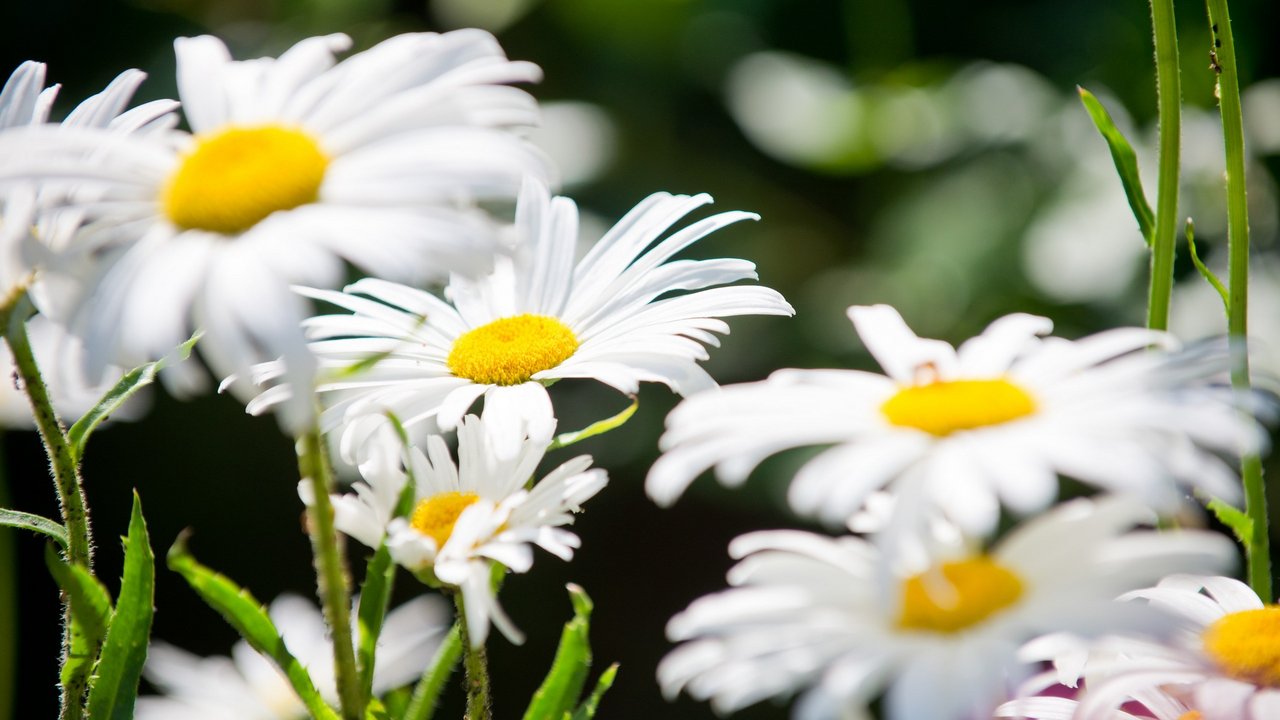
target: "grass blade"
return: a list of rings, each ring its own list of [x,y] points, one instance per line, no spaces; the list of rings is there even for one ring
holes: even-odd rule
[[[1106,141],[1132,211],[1137,221],[1142,235],[1149,247],[1153,244],[1155,223],[1154,215],[1143,190],[1139,173],[1136,154],[1131,145],[1115,125],[1114,121],[1098,99],[1086,89],[1078,87],[1080,98],[1095,126]]]

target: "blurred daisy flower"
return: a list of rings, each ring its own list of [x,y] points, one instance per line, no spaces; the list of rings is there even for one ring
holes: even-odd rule
[[[538,121],[536,104],[526,92],[503,84],[539,79],[537,66],[507,60],[493,37],[482,30],[399,35],[337,63],[334,56],[352,43],[342,34],[305,39],[279,57],[233,62],[224,43],[212,36],[176,40],[178,92],[192,133],[174,130],[130,139],[98,132],[8,133],[0,144],[7,179],[35,177],[79,182],[99,191],[96,198],[63,206],[91,221],[70,243],[69,253],[94,256],[69,324],[85,340],[87,369],[95,376],[110,362],[130,367],[166,354],[190,336],[194,325],[206,333],[200,351],[216,374],[246,378],[252,363],[283,357],[291,384],[310,389],[315,366],[299,326],[306,304],[288,288],[294,283],[332,287],[344,277],[344,259],[375,275],[415,281],[453,271],[477,273],[487,270],[495,242],[492,227],[470,204],[478,199],[515,197],[523,175],[550,176],[544,156],[518,135]],[[294,432],[312,420],[313,400],[307,391],[282,407],[282,423]],[[242,378],[231,387],[249,390]]]
[[[1280,716],[1280,607],[1264,604],[1247,585],[1229,577],[1174,575],[1163,579],[1154,587],[1129,592],[1121,598],[1157,608],[1180,619],[1177,632],[1160,644],[1149,638],[1107,637],[1088,647],[1087,663],[1079,664],[1078,643],[1060,642],[1059,666],[1082,668],[1087,688],[1075,717],[1079,720],[1109,720],[1123,703],[1144,698],[1154,692],[1167,693],[1188,708],[1195,720],[1267,720]],[[1052,645],[1045,645],[1040,652],[1052,651]]]
[[[1005,316],[959,347],[915,336],[892,307],[854,306],[847,311],[861,338],[887,375],[851,370],[781,370],[761,382],[732,386],[685,400],[670,413],[661,446],[666,452],[651,468],[645,489],[658,504],[670,505],[701,472],[713,467],[722,483],[738,486],[766,456],[794,446],[836,444],[802,467],[789,488],[789,502],[796,511],[834,523],[847,522],[873,491],[891,485],[901,506],[943,513],[969,534],[987,534],[996,527],[1001,502],[1022,515],[1046,508],[1057,497],[1059,473],[1114,491],[1131,492],[1162,511],[1172,509],[1182,498],[1174,479],[1232,503],[1241,496],[1236,472],[1217,455],[1257,450],[1267,442],[1263,429],[1232,406],[1228,389],[1208,383],[1226,371],[1226,353],[1169,353],[1174,341],[1169,335],[1136,328],[1115,329],[1074,341],[1042,336],[1052,330],[1049,319],[1021,314]]]
[[[447,303],[427,292],[379,280],[361,280],[340,293],[307,290],[307,295],[353,311],[354,315],[328,315],[308,319],[307,328],[322,365],[340,377],[319,384],[321,394],[332,394],[323,424],[328,430],[365,416],[393,412],[408,426],[433,417],[441,429],[451,430],[471,405],[483,395],[487,414],[527,424],[535,441],[549,440],[555,417],[546,385],[564,378],[591,378],[632,395],[642,382],[661,382],[683,396],[716,385],[698,363],[729,325],[719,318],[750,314],[791,315],[793,310],[775,290],[755,285],[714,287],[757,277],[753,263],[741,259],[670,260],[676,253],[726,225],[758,216],[744,212],[726,212],[702,219],[659,240],[676,222],[712,198],[653,194],[633,209],[575,264],[578,212],[571,199],[551,196],[541,182],[530,178],[521,191],[515,226],[519,241],[511,257],[500,257],[492,274],[476,279],[454,275],[445,291]],[[249,405],[252,412],[281,401],[291,390],[277,386]],[[260,368],[258,380],[270,379],[279,367]],[[378,360],[354,374],[345,371],[372,358]],[[515,447],[508,442],[497,450],[508,457]]]
[[[806,720],[857,717],[884,690],[887,720],[948,720],[989,716],[1013,685],[1032,668],[1018,661],[1017,650],[1023,642],[1047,632],[1097,633],[1132,628],[1150,628],[1165,618],[1148,607],[1114,603],[1116,594],[1171,571],[1230,565],[1235,549],[1224,536],[1202,531],[1161,532],[1134,530],[1134,525],[1153,521],[1155,516],[1127,496],[1068,502],[1016,528],[989,552],[975,551],[961,543],[938,546],[926,563],[893,561],[875,545],[854,536],[832,538],[799,531],[758,532],[739,537],[730,546],[730,554],[741,560],[727,576],[734,588],[699,599],[668,623],[667,636],[683,643],[660,662],[657,673],[664,692],[670,699],[683,689],[696,699],[709,699],[717,713],[729,713],[769,697],[786,697],[802,691],[792,716]]]
[[[995,713],[995,718],[1017,718],[1023,720],[1080,720],[1080,704],[1078,700],[1060,697],[1029,697],[1008,702],[1000,706]],[[1205,720],[1203,715],[1188,708],[1177,699],[1159,691],[1137,694],[1135,700],[1147,714],[1137,715],[1118,709],[1099,716],[1099,720]]]
[[[305,706],[277,666],[267,657],[256,652],[243,640],[234,645],[230,656],[200,657],[161,641],[151,644],[143,674],[163,695],[138,697],[135,720],[301,720],[309,716]],[[414,682],[428,665],[450,623],[446,603],[438,596],[419,596],[388,614],[377,645],[372,691],[378,695]],[[320,611],[308,601],[296,595],[283,595],[270,604],[269,613],[288,649],[308,671],[321,694],[332,707],[338,705],[334,682],[332,645]]]
[[[573,523],[573,514],[608,483],[603,469],[589,469],[591,458],[585,455],[569,460],[533,484],[534,474],[548,446],[522,434],[515,455],[503,458],[494,451],[497,437],[508,430],[507,424],[491,422],[488,409],[483,420],[469,414],[458,427],[458,460],[455,464],[441,435],[429,436],[425,452],[411,447],[406,461],[415,483],[413,505],[407,517],[395,517],[396,504],[408,480],[398,447],[383,444],[380,452],[370,452],[360,469],[365,481],[353,485],[354,494],[333,496],[336,527],[369,547],[376,548],[385,540],[393,559],[433,586],[441,584],[460,590],[464,604],[468,636],[474,648],[484,644],[491,620],[511,642],[523,643],[523,636],[500,608],[491,579],[493,560],[520,574],[532,568],[534,544],[568,561],[581,541],[563,526]],[[298,486],[304,503],[312,502],[310,484],[305,481]]]

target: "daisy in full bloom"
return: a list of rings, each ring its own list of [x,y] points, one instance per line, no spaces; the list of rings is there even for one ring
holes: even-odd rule
[[[509,258],[499,258],[492,274],[479,278],[452,276],[443,301],[427,292],[379,280],[358,281],[341,293],[311,291],[307,294],[350,310],[355,314],[320,316],[306,321],[313,349],[325,366],[339,372],[377,356],[378,361],[357,374],[346,373],[318,388],[331,396],[324,427],[332,428],[368,415],[380,416],[391,409],[407,426],[433,417],[441,429],[450,430],[480,396],[496,415],[527,423],[535,440],[549,439],[554,416],[546,385],[563,378],[591,378],[633,395],[641,382],[661,382],[683,396],[716,385],[698,364],[729,326],[719,318],[749,314],[791,315],[794,311],[775,290],[755,285],[714,287],[757,277],[753,263],[740,259],[670,260],[676,253],[720,228],[756,215],[730,211],[702,219],[659,240],[676,222],[712,198],[655,194],[640,202],[575,264],[578,212],[570,198],[551,197],[543,184],[532,178],[524,184],[518,204],[515,230],[520,241]],[[249,407],[252,412],[287,397],[288,389],[274,388]],[[498,451],[508,455],[515,447],[507,442]]]
[[[731,589],[699,599],[671,620],[666,631],[672,640],[685,641],[658,664],[658,679],[669,698],[684,690],[697,699],[709,699],[718,713],[732,712],[763,699],[803,693],[792,714],[802,720],[855,717],[883,690],[888,720],[956,720],[989,716],[1013,685],[1032,668],[1018,661],[1017,650],[1024,641],[1048,632],[1096,633],[1150,625],[1163,618],[1150,608],[1113,602],[1116,594],[1173,569],[1227,566],[1235,550],[1224,536],[1202,531],[1156,532],[1131,529],[1155,517],[1128,496],[1068,502],[1018,527],[988,552],[939,543],[925,562],[892,560],[877,546],[855,536],[834,538],[797,531],[758,532],[739,537],[730,546],[730,554],[741,561],[728,573]]]
[[[845,522],[873,491],[889,485],[901,498],[900,506],[943,512],[970,534],[986,534],[995,527],[1001,503],[1023,515],[1045,508],[1057,497],[1059,473],[1111,490],[1135,493],[1160,510],[1172,509],[1181,497],[1174,479],[1231,502],[1241,496],[1235,472],[1218,455],[1258,449],[1266,442],[1262,428],[1236,411],[1225,388],[1207,383],[1226,371],[1226,355],[1168,353],[1174,342],[1169,335],[1136,328],[1115,329],[1074,341],[1042,336],[1052,330],[1049,319],[1021,314],[1005,316],[957,348],[940,341],[916,337],[892,307],[853,306],[847,311],[860,337],[887,375],[853,370],[781,370],[761,382],[737,385],[689,398],[671,412],[661,444],[666,453],[650,469],[646,489],[658,504],[671,504],[697,475],[712,467],[723,484],[739,485],[765,456],[796,446],[835,444],[803,467],[790,486],[789,501],[794,510],[834,523]]]
[[[474,200],[515,197],[523,175],[550,176],[544,156],[518,135],[537,121],[536,105],[528,94],[505,84],[538,79],[536,65],[508,61],[494,38],[481,30],[399,35],[338,62],[334,55],[349,48],[351,39],[342,34],[305,39],[278,57],[233,62],[224,43],[210,36],[176,40],[178,91],[191,133],[175,130],[128,139],[93,131],[0,134],[1,175],[7,179],[45,178],[78,183],[98,191],[91,200],[62,206],[90,222],[69,244],[68,254],[93,257],[68,325],[85,338],[87,369],[94,375],[110,361],[128,367],[165,355],[199,328],[205,332],[200,351],[216,374],[236,377],[232,389],[250,390],[246,378],[253,363],[283,357],[291,384],[310,389],[316,367],[299,326],[306,304],[288,288],[293,283],[331,287],[344,277],[344,259],[375,275],[415,281],[453,271],[482,272],[488,268],[496,234],[472,204]],[[296,431],[313,419],[311,393],[301,391],[281,412],[286,428]]]
[[[1163,692],[1178,699],[1195,720],[1269,720],[1280,716],[1280,606],[1264,604],[1248,586],[1229,577],[1172,575],[1153,587],[1129,592],[1122,599],[1159,608],[1183,621],[1178,631],[1161,644],[1147,638],[1105,637],[1089,648],[1088,660],[1082,671],[1087,687],[1076,716],[1079,720],[1109,720],[1117,707],[1130,700],[1141,700],[1151,692]],[[1064,655],[1076,654],[1069,644]]]
[[[499,606],[491,579],[492,560],[517,573],[527,572],[533,563],[533,544],[568,561],[581,541],[563,526],[573,523],[573,514],[608,483],[603,469],[589,469],[591,456],[580,456],[566,462],[529,487],[548,444],[522,436],[515,455],[503,459],[493,450],[500,434],[508,430],[507,424],[490,421],[488,410],[484,419],[468,414],[458,427],[458,460],[455,464],[441,435],[429,436],[425,453],[410,447],[406,460],[415,481],[414,505],[406,517],[395,517],[395,506],[408,479],[401,465],[399,448],[381,445],[382,452],[370,452],[359,468],[366,482],[355,483],[353,495],[333,496],[336,527],[367,546],[377,548],[385,541],[394,560],[431,584],[443,584],[460,590],[466,613],[467,632],[472,646],[481,646],[487,637],[490,620],[515,644],[524,639]],[[311,503],[310,485],[305,481],[298,486],[304,502]]]
[[[302,720],[309,717],[306,707],[273,661],[252,649],[244,640],[232,647],[231,657],[200,657],[163,642],[152,643],[144,670],[145,678],[163,694],[137,698],[135,720]],[[421,596],[388,613],[376,650],[373,690],[377,696],[415,681],[427,666],[449,625],[447,605],[439,596]],[[332,645],[320,611],[309,601],[295,595],[285,595],[273,601],[268,611],[290,652],[307,668],[317,689],[330,705],[337,706],[337,694],[334,684]]]

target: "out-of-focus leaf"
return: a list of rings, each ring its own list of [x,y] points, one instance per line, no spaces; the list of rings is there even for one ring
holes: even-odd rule
[[[70,601],[73,623],[78,624],[83,635],[95,648],[104,638],[114,612],[110,593],[95,576],[82,566],[67,563],[51,545],[46,545],[46,563],[56,583],[66,593]]]
[[[1154,234],[1154,215],[1143,190],[1138,169],[1136,154],[1131,145],[1116,126],[1110,115],[1094,95],[1082,87],[1078,87],[1078,92],[1086,110],[1108,146],[1131,209],[1138,223],[1141,232],[1149,247],[1152,243]]]
[[[570,584],[568,588],[574,609],[574,617],[565,624],[553,664],[542,685],[536,692],[524,716],[524,720],[546,720],[550,718],[561,718],[572,713],[581,694],[592,659],[588,636],[590,615],[593,607],[589,598],[580,587]]]
[[[587,439],[610,431],[622,426],[632,417],[638,408],[638,396],[633,396],[628,407],[622,411],[610,417],[596,422],[579,431],[564,433],[556,436],[548,447],[548,451],[565,447]]]
[[[168,567],[181,575],[204,601],[223,616],[255,650],[271,658],[282,671],[312,716],[318,720],[338,720],[338,716],[322,699],[305,667],[291,654],[263,606],[248,592],[226,577],[200,564],[186,549],[186,532],[178,536],[167,557]]]
[[[440,696],[447,681],[460,659],[462,650],[460,623],[456,622],[443,640],[431,662],[417,685],[407,708],[402,716],[402,720],[430,720],[433,716]]]
[[[600,676],[590,696],[582,703],[568,720],[593,720],[603,695],[610,689],[614,681],[619,665],[615,663],[607,668]]]
[[[24,529],[44,534],[56,541],[64,548],[68,546],[68,537],[65,527],[54,521],[41,516],[8,509],[0,508],[0,525]]]
[[[1216,518],[1226,526],[1231,529],[1240,543],[1248,548],[1253,539],[1254,522],[1246,513],[1232,506],[1219,498],[1213,498],[1207,505],[1208,509],[1213,512]]]
[[[142,670],[146,657],[154,609],[154,588],[155,572],[154,559],[139,498],[135,491],[128,534],[125,539],[125,560],[119,598],[107,629],[97,668],[96,678],[91,685],[88,701],[88,716],[97,720],[131,720]]]
[[[1200,274],[1215,290],[1223,302],[1224,311],[1229,312],[1229,297],[1227,288],[1219,279],[1202,261],[1197,251],[1195,240],[1194,222],[1191,218],[1187,218],[1185,232],[1191,257],[1196,268]]]
[[[200,336],[198,333],[177,348],[170,357],[142,365],[128,372],[110,389],[102,396],[94,406],[72,425],[67,434],[69,447],[76,458],[82,457],[86,445],[91,434],[109,415],[117,410],[141,389],[153,383],[158,372],[167,362],[182,361],[188,358]]]

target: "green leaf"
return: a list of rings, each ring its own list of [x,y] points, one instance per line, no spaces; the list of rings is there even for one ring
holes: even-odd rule
[[[1253,540],[1254,521],[1246,513],[1215,497],[1210,500],[1207,504],[1208,509],[1213,512],[1217,519],[1232,530],[1239,542],[1247,548]]]
[[[443,640],[431,662],[415,688],[408,706],[401,718],[405,720],[431,720],[440,696],[446,683],[458,663],[462,653],[461,628],[460,623],[456,622]]]
[[[46,545],[46,563],[56,583],[66,593],[70,601],[73,623],[78,624],[83,637],[96,647],[104,638],[114,612],[110,593],[92,573],[82,566],[67,563],[52,545]]]
[[[630,405],[622,411],[613,416],[596,422],[579,431],[564,433],[556,436],[548,447],[548,451],[562,448],[615,429],[626,423],[634,414],[638,408],[638,396],[632,396]]]
[[[169,568],[179,573],[205,602],[224,617],[254,649],[270,658],[282,671],[312,716],[318,720],[338,720],[338,716],[322,699],[306,669],[288,650],[265,609],[251,594],[226,577],[202,565],[187,551],[185,530],[177,539],[167,555],[167,563]]]
[[[603,695],[610,689],[614,681],[619,665],[615,663],[607,668],[600,676],[590,696],[582,703],[568,720],[593,720]]]
[[[88,700],[88,716],[97,720],[128,720],[132,718],[140,677],[146,657],[154,609],[154,586],[155,574],[154,559],[139,498],[135,491],[128,533],[124,541],[125,549],[124,570],[118,602],[108,627],[97,667],[97,677],[92,683]]]
[[[571,584],[567,586],[574,609],[575,616],[565,624],[553,664],[540,688],[536,691],[524,716],[524,720],[545,720],[549,718],[560,718],[572,712],[581,694],[592,659],[588,636],[590,615],[593,607],[589,598],[580,587]]]
[[[1229,313],[1230,304],[1228,290],[1215,274],[1203,263],[1197,251],[1195,240],[1194,222],[1189,216],[1186,221],[1185,232],[1190,252],[1194,265],[1201,275],[1215,290],[1221,298],[1225,311]]]
[[[153,383],[158,371],[168,362],[185,360],[189,357],[201,334],[197,333],[177,348],[169,357],[139,366],[127,373],[110,389],[102,396],[94,406],[72,425],[67,434],[68,443],[72,453],[77,459],[81,458],[90,435],[109,415],[117,410],[135,394],[144,387]]]
[[[1095,96],[1082,87],[1077,87],[1079,94],[1086,110],[1108,146],[1132,211],[1137,221],[1142,235],[1149,247],[1153,242],[1154,234],[1154,215],[1143,190],[1138,169],[1136,154],[1131,145],[1115,125],[1113,119]]]
[[[68,536],[65,527],[54,521],[41,516],[4,508],[0,508],[0,525],[25,529],[44,534],[56,541],[65,549],[68,544]]]

